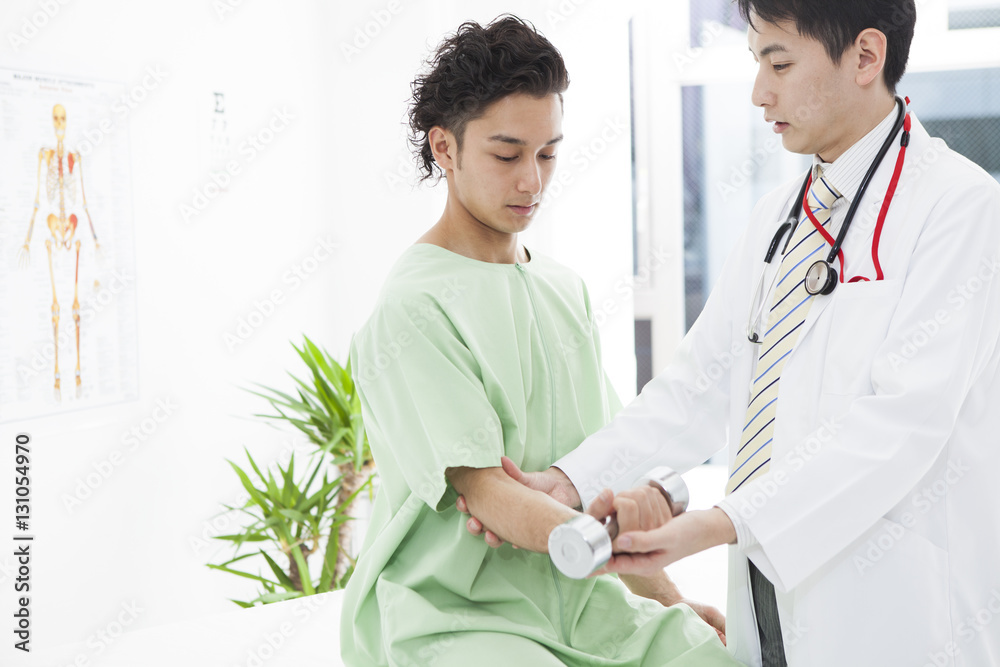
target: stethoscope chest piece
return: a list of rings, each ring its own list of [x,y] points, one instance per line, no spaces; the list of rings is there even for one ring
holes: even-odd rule
[[[838,281],[838,275],[836,269],[831,266],[828,262],[820,260],[811,265],[806,274],[805,281],[805,289],[811,295],[830,295],[834,290]]]

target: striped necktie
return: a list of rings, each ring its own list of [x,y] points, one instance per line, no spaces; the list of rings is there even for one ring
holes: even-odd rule
[[[809,311],[813,298],[805,289],[804,280],[809,267],[818,260],[824,259],[824,253],[829,246],[808,219],[804,216],[793,235],[779,268],[779,279],[774,290],[774,298],[761,345],[740,445],[726,489],[727,494],[733,492],[743,484],[766,473],[769,467],[776,414],[779,380],[786,361],[793,349]],[[822,169],[817,165],[812,185],[808,192],[806,202],[819,224],[828,228],[834,203],[841,195],[822,177]]]

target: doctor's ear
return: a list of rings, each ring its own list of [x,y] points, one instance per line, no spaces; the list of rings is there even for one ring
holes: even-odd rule
[[[428,142],[437,165],[445,172],[456,168],[458,150],[457,139],[451,131],[438,126],[431,128],[427,135]]]
[[[844,57],[852,60],[843,64],[857,68],[856,83],[862,87],[866,87],[876,81],[885,68],[887,49],[887,39],[884,33],[874,28],[869,28],[859,34],[852,49]]]

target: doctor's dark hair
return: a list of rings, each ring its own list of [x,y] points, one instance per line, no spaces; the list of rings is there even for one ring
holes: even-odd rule
[[[466,125],[483,115],[491,104],[511,94],[522,93],[538,98],[557,93],[560,100],[569,83],[568,74],[560,52],[529,23],[513,15],[502,15],[484,27],[475,22],[464,22],[454,34],[446,37],[426,63],[426,70],[411,83],[412,99],[408,111],[411,143],[413,148],[421,181],[443,174],[434,160],[427,134],[434,126],[440,126],[454,133],[461,152]]]
[[[752,14],[769,23],[788,21],[794,22],[800,35],[815,39],[822,43],[833,62],[837,64],[862,31],[873,27],[887,36],[887,53],[883,74],[886,85],[891,93],[895,94],[897,85],[905,72],[916,21],[915,0],[736,0],[741,16],[753,27]]]

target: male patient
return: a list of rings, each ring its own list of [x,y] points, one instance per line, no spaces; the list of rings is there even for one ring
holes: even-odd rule
[[[443,217],[397,260],[367,324],[358,332],[351,355],[366,426],[380,475],[380,487],[365,544],[346,592],[341,633],[342,654],[346,665],[442,666],[689,665],[735,665],[716,632],[686,604],[665,607],[681,599],[665,575],[628,581],[635,591],[651,599],[636,598],[613,576],[571,581],[557,572],[545,553],[549,531],[578,512],[511,479],[500,467],[504,455],[526,471],[542,471],[606,423],[619,404],[605,380],[597,334],[584,283],[573,272],[519,245],[518,234],[531,222],[553,171],[561,138],[562,94],[569,82],[560,53],[530,26],[511,16],[484,27],[468,22],[442,44],[414,85],[410,121],[424,179],[441,170],[449,187]],[[454,508],[458,491],[464,495],[470,509],[508,543],[496,550],[466,532],[466,518]],[[633,523],[665,519],[647,494],[615,502],[620,520]],[[721,629],[715,610],[695,605]]]

